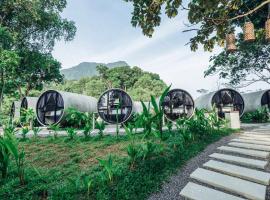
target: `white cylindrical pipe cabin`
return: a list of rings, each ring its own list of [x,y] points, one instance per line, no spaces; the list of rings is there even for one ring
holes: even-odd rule
[[[161,106],[163,107],[165,116],[167,119],[174,122],[181,118],[191,118],[193,114],[195,109],[195,105],[194,101],[192,97],[187,91],[180,89],[173,89],[169,91],[165,97],[163,102]]]
[[[21,101],[14,101],[11,106],[10,115],[11,121],[15,121],[20,119],[20,113]]]
[[[262,90],[260,91],[253,92],[249,93],[245,93],[241,95],[243,96],[245,103],[245,108],[244,112],[251,112],[255,111],[260,108],[264,107],[268,107],[266,108],[270,109],[270,90]]]
[[[97,99],[93,97],[88,96],[74,93],[60,91],[52,90],[48,90],[43,93],[42,93],[38,99],[38,101],[36,107],[37,118],[40,124],[44,126],[47,126],[61,123],[63,121],[66,114],[67,109],[72,108],[74,108],[81,112],[85,112],[96,113],[97,111]]]
[[[36,110],[35,110],[38,98],[39,97],[24,97],[21,102],[20,111],[20,113],[21,115],[24,110],[33,109],[34,113]]]
[[[201,96],[195,100],[195,104],[196,108],[201,109],[205,109],[209,111],[216,107],[219,117],[224,118],[226,112],[237,111],[239,111],[239,115],[242,116],[244,112],[245,104],[244,100],[241,94],[235,90],[228,88],[224,88],[226,89],[221,89]]]
[[[136,101],[132,101],[132,98],[124,91],[120,89],[110,89],[103,93],[100,98],[98,102],[98,112],[101,118],[106,122],[112,124],[117,124],[117,107],[118,109],[118,123],[123,123],[129,120],[133,113],[143,113],[143,107],[141,102]],[[193,99],[189,93],[184,90],[180,89],[174,89],[169,91],[167,95],[165,96],[163,104],[160,106],[163,106],[165,117],[171,121],[176,121],[181,118],[189,118],[193,115],[195,106]],[[153,108],[150,102],[144,102],[147,108],[150,107],[150,111],[151,113]],[[159,98],[156,98],[157,104],[159,104]]]
[[[98,101],[97,105],[98,113],[101,119],[110,124],[115,124],[120,123],[118,124],[124,123],[129,120],[132,115],[133,111],[133,102],[131,98],[125,91],[121,89],[114,88],[106,91],[101,95]],[[140,109],[139,104],[135,104],[138,105],[137,109]]]

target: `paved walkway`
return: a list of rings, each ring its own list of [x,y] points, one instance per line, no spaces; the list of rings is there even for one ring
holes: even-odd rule
[[[268,199],[269,192],[268,192],[270,181],[270,174],[267,168],[269,163],[270,149],[270,126],[264,126],[254,129],[248,130],[241,134],[236,138],[230,140],[227,144],[216,148],[216,152],[209,155],[210,160],[205,163],[190,174],[190,178],[185,187],[181,190],[179,198],[198,200],[239,200],[243,199],[262,200]]]

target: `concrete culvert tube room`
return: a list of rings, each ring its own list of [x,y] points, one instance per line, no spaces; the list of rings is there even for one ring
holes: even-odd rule
[[[226,112],[238,111],[240,116],[242,116],[244,112],[245,107],[245,103],[243,98],[241,94],[235,90],[228,88],[224,88],[226,89],[221,89],[217,91],[206,94],[201,96],[195,100],[195,104],[198,109],[202,109],[211,110],[215,107],[217,108],[218,114],[219,117],[224,118]]]
[[[105,91],[100,97],[98,101],[98,113],[101,118],[101,119],[110,124],[123,123],[127,121],[132,116],[133,108],[133,102],[131,98],[124,90],[118,89],[112,89]]]
[[[189,118],[193,115],[194,111],[195,104],[193,99],[191,95],[186,91],[181,89],[173,89],[172,91],[171,89],[165,97],[163,103],[162,101],[162,106],[164,110],[164,115],[165,113],[166,118],[172,121],[175,121],[181,118]]]
[[[83,95],[74,93],[59,91],[53,90],[49,90],[43,93],[42,93],[38,100],[36,107],[37,117],[38,120],[41,125],[46,126],[57,124],[61,123],[65,116],[67,108],[74,108],[82,112],[88,112],[93,113],[97,112],[97,100],[96,98]]]
[[[20,111],[21,116],[22,115],[23,111],[29,109],[33,109],[34,113],[35,111],[36,106],[38,99],[38,97],[24,97],[21,102]]]
[[[21,119],[20,118],[20,113],[21,101],[14,101],[11,106],[10,113],[10,117],[12,121],[17,120]]]
[[[270,109],[270,90],[262,90],[257,92],[245,93],[241,95],[243,96],[245,103],[245,108],[244,112],[252,112],[263,107]]]

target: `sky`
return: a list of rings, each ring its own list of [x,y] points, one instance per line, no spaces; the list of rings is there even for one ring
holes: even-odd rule
[[[158,73],[163,80],[168,84],[172,84],[172,88],[179,88],[189,91],[195,98],[199,95],[196,91],[199,89],[205,89],[212,91],[220,87],[220,81],[217,76],[213,76],[204,78],[204,72],[209,65],[209,57],[221,51],[221,48],[216,47],[212,53],[205,52],[200,48],[197,52],[192,52],[187,44],[194,33],[182,33],[186,28],[184,24],[188,23],[187,18],[187,14],[182,10],[176,18],[170,19],[163,15],[160,27],[156,28],[155,33],[151,39],[143,35],[141,29],[132,27],[131,22],[132,5],[122,0],[68,0],[68,4],[61,16],[76,22],[77,32],[74,40],[70,42],[58,41],[53,52],[54,57],[62,63],[62,68],[67,68],[75,66],[82,62],[97,62],[106,63],[118,61],[125,61],[131,66],[137,66],[147,71]],[[254,85],[251,90],[255,89]]]

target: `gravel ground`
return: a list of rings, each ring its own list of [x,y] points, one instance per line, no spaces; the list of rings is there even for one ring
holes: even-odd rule
[[[232,139],[237,137],[237,133],[229,136],[225,137],[218,141],[210,145],[202,152],[199,155],[188,161],[184,167],[178,170],[178,172],[174,175],[166,182],[163,185],[160,191],[151,195],[148,200],[184,200],[184,198],[180,197],[179,193],[191,179],[189,178],[190,174],[205,163],[210,160],[210,159],[209,155],[213,153],[218,152],[216,147],[219,147],[223,145],[225,145]],[[267,195],[266,200],[270,200],[270,187],[267,187]],[[245,130],[251,130],[259,127],[244,127]],[[266,171],[270,172],[269,167],[269,165],[266,170]],[[193,181],[191,182],[195,182],[197,181]]]

